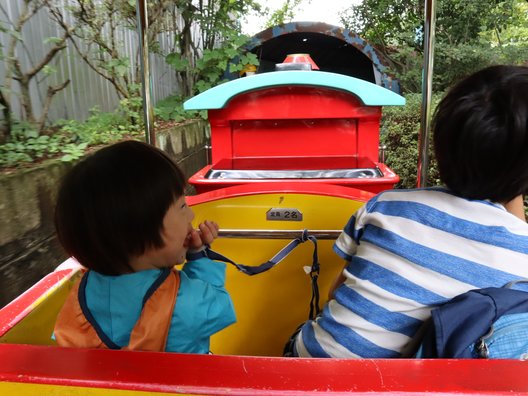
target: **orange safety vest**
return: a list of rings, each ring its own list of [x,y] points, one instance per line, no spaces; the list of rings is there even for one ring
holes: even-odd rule
[[[164,351],[166,344],[180,283],[180,276],[177,270],[164,269],[147,294],[140,316],[131,332],[129,344],[121,348],[125,350]],[[76,282],[65,302],[55,324],[54,333],[58,345],[65,347],[88,348],[104,348],[119,349],[102,331],[93,318],[85,303],[84,290],[88,272],[80,280]]]

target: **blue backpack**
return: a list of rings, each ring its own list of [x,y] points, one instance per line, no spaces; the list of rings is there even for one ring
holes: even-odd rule
[[[445,304],[431,311],[432,317],[426,328],[424,337],[416,356],[420,358],[493,358],[528,359],[528,292],[510,288],[515,284],[528,282],[528,279],[509,283],[501,288],[486,288],[469,291],[454,298]]]

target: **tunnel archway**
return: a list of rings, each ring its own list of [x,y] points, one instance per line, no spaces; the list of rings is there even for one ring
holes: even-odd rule
[[[319,22],[291,22],[285,24],[272,27],[255,34],[246,46],[247,51],[256,54],[260,62],[257,72],[262,73],[273,71],[276,63],[281,63],[289,53],[309,53],[312,58],[322,71],[334,72],[362,79],[387,88],[400,94],[400,85],[398,80],[388,72],[388,62],[380,52],[370,44],[355,33],[341,27]]]

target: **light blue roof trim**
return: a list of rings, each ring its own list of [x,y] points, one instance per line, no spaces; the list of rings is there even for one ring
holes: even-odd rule
[[[354,94],[367,106],[405,105],[405,98],[388,89],[366,81],[341,74],[319,71],[275,71],[236,79],[214,87],[184,102],[184,110],[220,109],[224,107],[231,99],[238,95],[246,92],[269,87],[289,85],[317,86],[336,89]]]

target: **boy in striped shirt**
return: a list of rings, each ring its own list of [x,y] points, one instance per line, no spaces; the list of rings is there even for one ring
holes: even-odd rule
[[[470,289],[502,286],[511,281],[528,277],[528,225],[524,216],[523,195],[528,193],[528,67],[512,66],[493,66],[482,70],[466,78],[453,87],[439,104],[433,119],[434,146],[441,179],[446,187],[385,191],[375,197],[351,217],[334,246],[335,252],[347,261],[330,294],[330,299],[318,317],[305,323],[293,340],[292,354],[301,357],[374,358],[406,357],[412,351],[416,333],[433,308]]]

